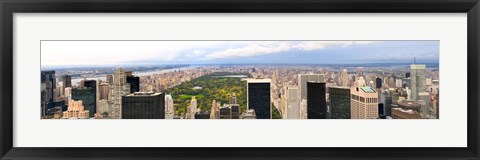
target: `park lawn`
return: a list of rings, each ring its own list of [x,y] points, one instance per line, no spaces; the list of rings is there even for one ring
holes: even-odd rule
[[[183,100],[190,100],[192,96],[195,96],[197,100],[198,99],[203,99],[204,97],[204,95],[202,94],[192,95],[183,94],[179,95],[179,98]]]

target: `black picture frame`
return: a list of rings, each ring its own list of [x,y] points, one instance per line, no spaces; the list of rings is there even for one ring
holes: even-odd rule
[[[478,117],[480,113],[478,109],[479,73],[479,19],[480,11],[479,0],[0,0],[1,24],[1,53],[0,108],[0,159],[466,159],[479,159],[479,122]],[[463,13],[468,13],[468,129],[468,148],[442,148],[438,147],[428,148],[33,148],[13,147],[13,86],[13,13],[38,13],[82,13],[86,12],[93,13],[151,13],[178,13],[182,12],[195,13],[217,13],[221,12],[238,13],[450,13],[454,12]]]

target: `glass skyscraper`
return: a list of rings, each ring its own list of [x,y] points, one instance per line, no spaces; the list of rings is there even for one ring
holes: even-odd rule
[[[326,119],[327,112],[326,97],[326,84],[322,82],[309,81],[308,83],[307,81],[307,118],[310,119]]]
[[[247,91],[248,95],[247,97],[248,109],[254,109],[256,114],[256,118],[259,119],[271,119],[271,106],[270,83],[270,79],[251,79],[247,80]]]
[[[330,110],[331,115],[331,119],[350,119],[351,117],[350,112],[350,88],[346,87],[329,87]]]
[[[72,99],[77,101],[80,100],[84,103],[83,104],[85,110],[89,110],[89,117],[94,117],[94,115],[96,111],[96,92],[94,88],[88,87],[82,87],[80,88],[73,88],[72,91]]]

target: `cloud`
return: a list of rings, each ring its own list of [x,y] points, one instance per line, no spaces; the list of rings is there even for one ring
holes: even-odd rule
[[[187,57],[199,57],[205,55],[207,52],[204,50],[195,50],[188,52],[184,55]]]
[[[205,56],[204,60],[210,60],[212,59],[227,58],[248,57],[262,55],[266,54],[277,53],[287,51],[291,49],[291,44],[290,46],[288,42],[261,42],[261,43],[249,45],[243,47],[228,49],[223,50],[214,52]]]
[[[378,43],[381,41],[275,41],[271,42],[261,42],[237,48],[225,49],[226,50],[216,51],[206,55],[202,60],[207,60],[228,58],[249,57],[270,54],[278,53],[295,50],[304,51],[321,50],[330,47],[338,46],[345,47],[355,45],[365,45],[374,43]]]
[[[345,47],[353,45],[365,45],[374,43],[378,43],[381,41],[307,41],[299,44],[294,47],[304,51],[319,50],[324,49],[328,47],[338,46]]]

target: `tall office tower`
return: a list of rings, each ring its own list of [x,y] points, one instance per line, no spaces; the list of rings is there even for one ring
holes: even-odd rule
[[[378,106],[378,113],[379,117],[384,116],[385,116],[385,108],[384,103],[380,102],[379,102],[377,106]],[[383,117],[382,119],[384,119]]]
[[[190,119],[194,119],[195,113],[198,111],[197,106],[197,101],[195,96],[192,96],[192,100],[191,98],[190,104],[187,108],[187,115],[186,115],[187,117],[185,118]]]
[[[346,87],[329,87],[328,91],[329,93],[330,105],[330,111],[331,119],[350,119],[351,117],[350,104],[350,88]]]
[[[254,109],[249,109],[245,111],[240,115],[240,119],[256,119],[256,115]]]
[[[248,79],[247,82],[247,108],[249,109],[253,109],[255,110],[257,119],[271,119],[271,101],[270,86],[271,80],[269,79]]]
[[[219,119],[220,117],[220,104],[215,101],[214,99],[212,102],[212,105],[210,115],[210,119]]]
[[[98,84],[96,80],[86,80],[85,79],[84,84],[83,86],[85,87],[94,89],[95,97],[95,102],[94,102],[96,105],[97,101],[98,99],[99,101],[99,97],[100,97],[98,88],[99,88]],[[91,110],[89,111],[94,113],[93,114],[97,111],[95,110]]]
[[[307,112],[308,114],[307,109],[307,102],[306,97],[304,100],[303,98],[301,102],[300,103],[300,119],[307,119]]]
[[[71,100],[72,93],[71,95],[72,88],[70,87],[66,87],[64,91],[64,94],[67,99],[67,103],[68,105],[68,100]]]
[[[108,100],[110,89],[110,85],[107,83],[103,83],[99,85],[99,93],[100,95],[99,100]]]
[[[320,82],[325,82],[325,75],[323,74],[299,74],[298,77],[298,83],[300,91],[300,95],[299,99],[302,99],[307,98],[308,101],[307,94],[307,82],[311,81]],[[259,113],[256,110],[257,114]]]
[[[56,87],[54,91],[54,102],[55,102],[61,99],[63,95],[63,86],[62,88],[58,82],[57,81]]]
[[[113,86],[111,87],[112,91],[110,92],[113,102],[111,117],[111,118],[116,119],[121,119],[122,111],[122,96],[128,95],[130,92],[130,87],[128,83],[126,83],[126,79],[124,70],[120,67],[118,67],[114,75],[114,77]]]
[[[174,102],[172,96],[170,94],[166,94],[165,97],[165,119],[173,119],[174,115]]]
[[[391,116],[391,112],[393,101],[392,96],[389,94],[385,92],[384,97],[385,95],[385,100],[384,104],[385,110],[385,116]]]
[[[165,119],[165,93],[143,92],[137,92],[135,93],[129,94],[122,97],[122,119]]]
[[[194,116],[196,116],[193,118],[198,119],[210,119],[210,112],[206,111],[202,112],[196,112]]]
[[[63,112],[63,117],[61,118],[68,119],[87,119],[90,117],[89,110],[84,110],[83,102],[80,99],[79,101],[71,100],[68,104],[68,110]]]
[[[318,82],[311,81],[307,82],[307,118],[310,119],[326,119],[327,112],[326,97],[326,84],[322,82]]]
[[[231,119],[231,108],[227,106],[222,106],[224,107],[220,108],[220,119]]]
[[[139,77],[130,75],[131,76],[126,76],[127,82],[128,83],[130,84],[130,93],[139,92],[140,90],[140,81]]]
[[[400,88],[404,87],[403,86],[403,84],[402,79],[396,79],[395,85],[396,83],[395,87]]]
[[[54,106],[54,91],[56,87],[55,71],[41,71],[41,105],[44,111],[45,110],[55,107]]]
[[[65,93],[65,88],[70,87],[72,87],[71,80],[71,76],[69,75],[64,75],[63,78],[62,83],[63,83],[62,87],[63,89],[63,93]]]
[[[348,87],[349,83],[347,70],[345,68],[340,74],[339,72],[338,79],[338,86]]]
[[[285,120],[286,119],[300,119],[300,102],[298,96],[299,98],[299,88],[295,86],[287,86],[285,87],[286,93],[285,95],[286,99],[286,107],[284,115]]]
[[[377,77],[376,80],[376,87],[377,89],[382,88],[382,78],[381,77]]]
[[[351,96],[351,119],[374,119],[378,118],[378,95],[374,89],[370,87],[360,87],[352,86],[350,90]]]
[[[106,99],[102,99],[98,101],[97,102],[96,111],[95,116],[94,114],[95,119],[101,119],[110,118],[111,106],[112,103]]]
[[[410,80],[412,92],[412,96],[411,96],[413,101],[417,101],[418,99],[418,93],[420,92],[424,92],[426,88],[426,65],[424,64],[415,64],[415,61],[414,63],[410,65],[410,72],[411,72],[410,76],[411,82]]]
[[[237,104],[237,98],[235,93],[232,93],[231,97],[230,95],[230,104]]]
[[[239,119],[240,113],[239,108],[239,104],[229,104],[231,109],[231,119]]]
[[[83,105],[86,110],[89,110],[89,116],[93,118],[96,111],[96,96],[95,91],[93,88],[87,87],[82,87],[80,88],[73,88],[72,91],[72,100],[79,101],[79,100],[83,102]]]
[[[422,117],[426,117],[430,118],[431,113],[433,110],[430,103],[430,93],[428,92],[419,92],[418,96],[418,100],[421,106],[420,113]]]
[[[111,85],[113,85],[114,81],[113,75],[107,75],[106,78],[107,83]]]

